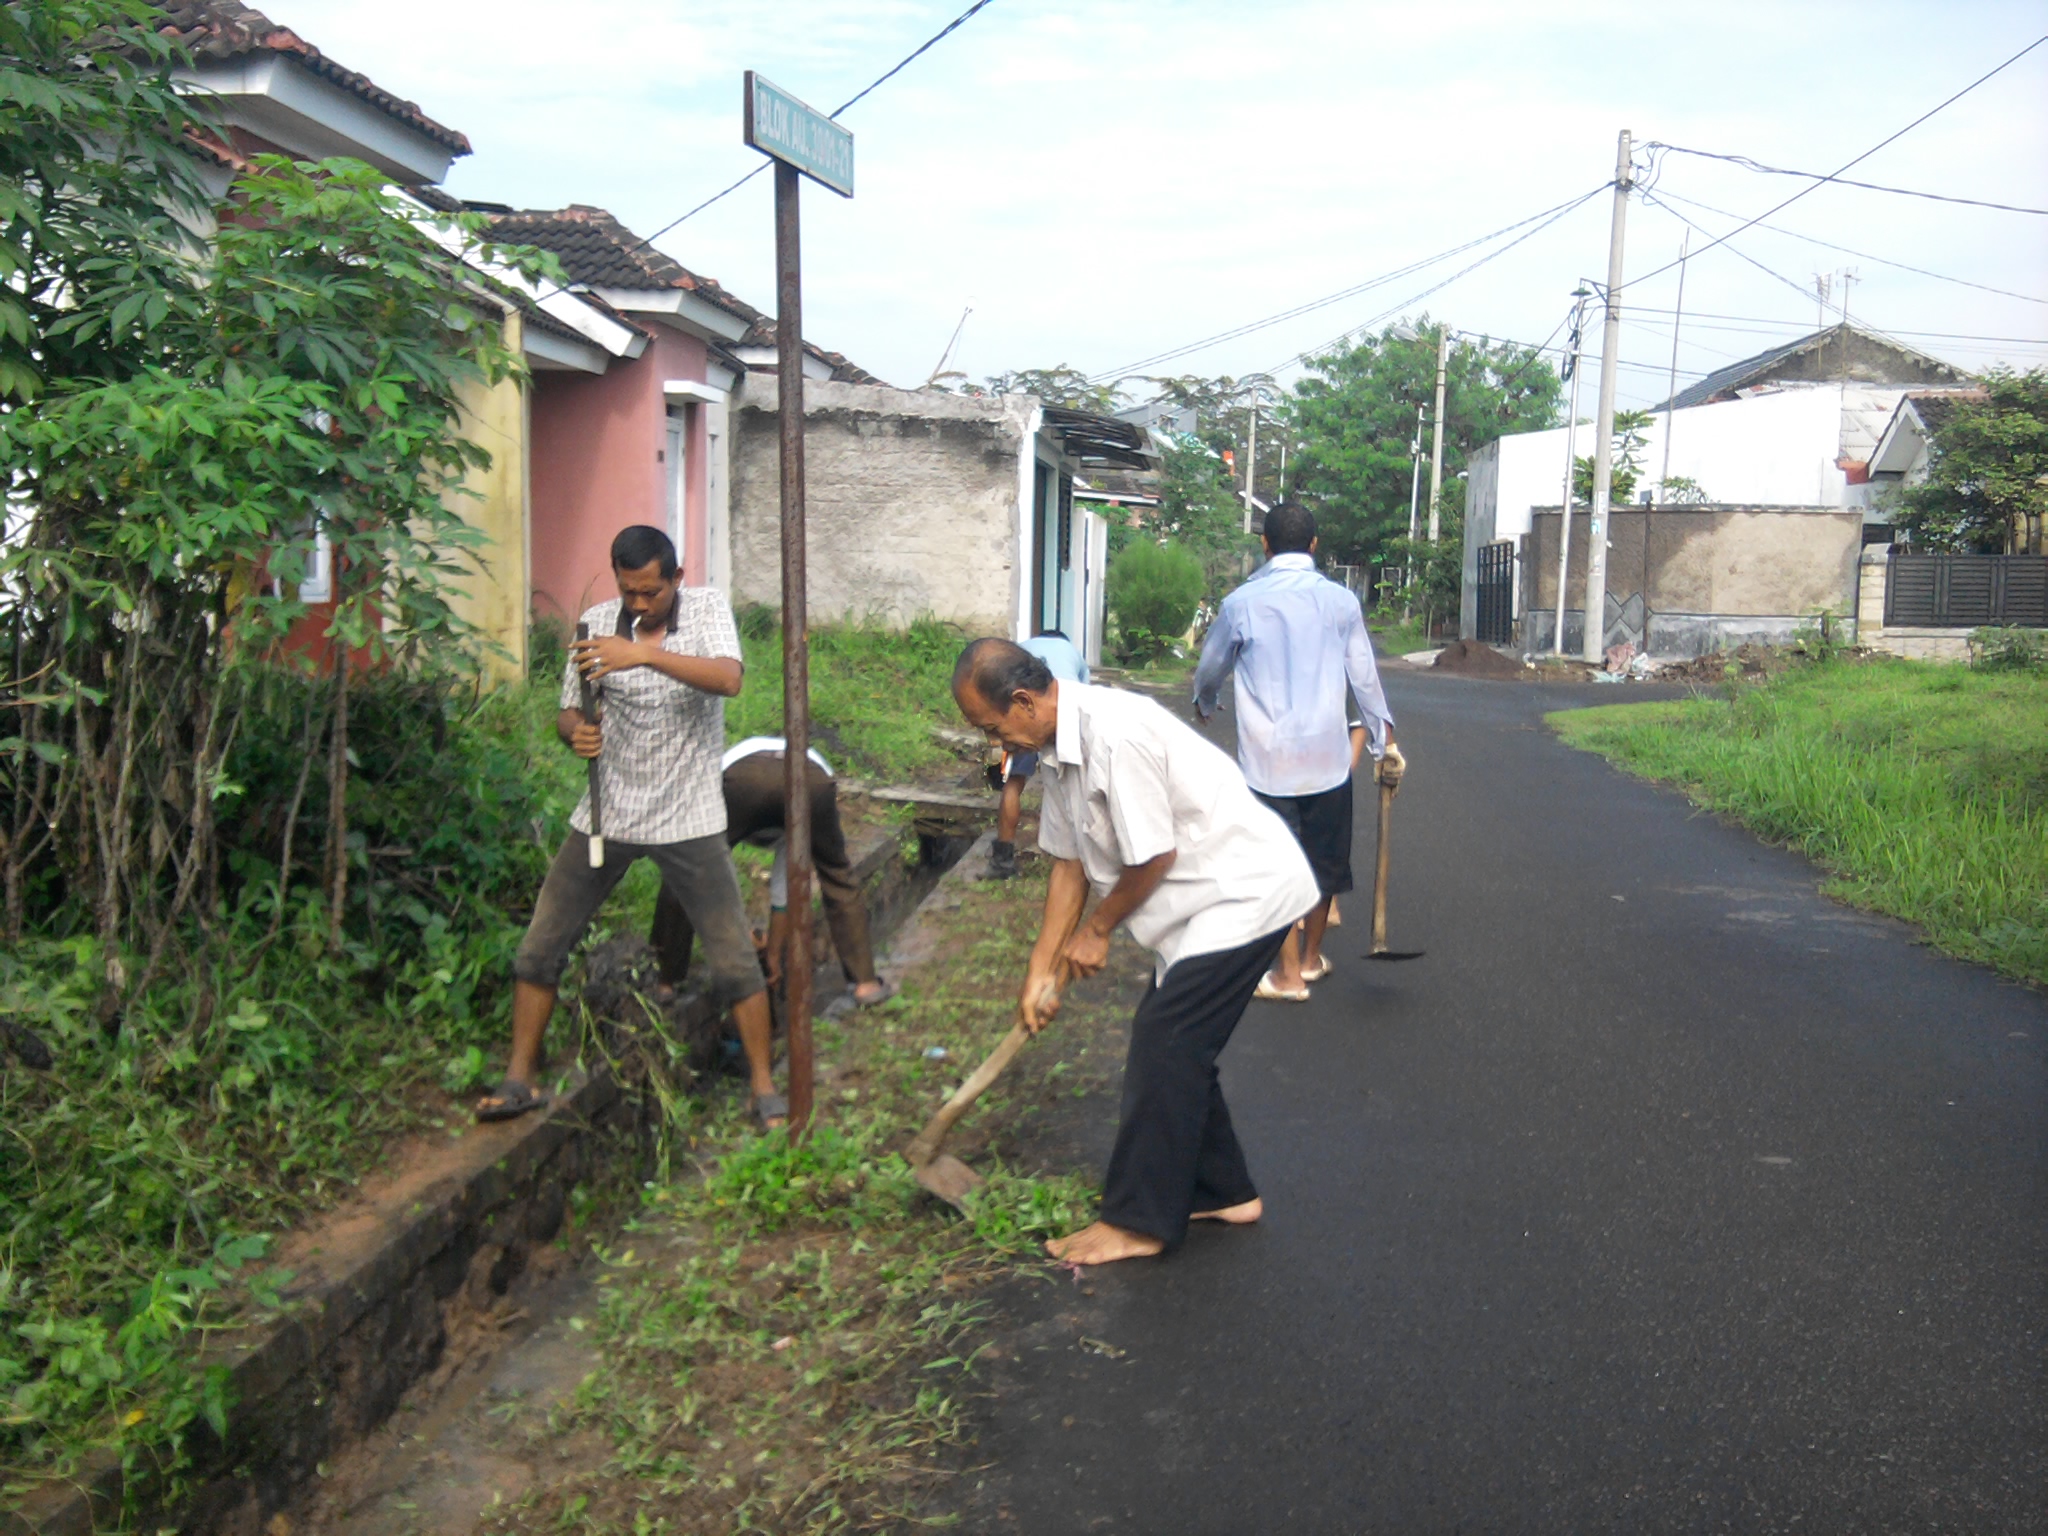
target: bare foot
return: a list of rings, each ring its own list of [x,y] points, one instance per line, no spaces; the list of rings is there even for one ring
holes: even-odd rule
[[[1254,1223],[1261,1219],[1263,1212],[1262,1199],[1255,1196],[1252,1200],[1238,1204],[1214,1210],[1191,1213],[1190,1220],[1214,1220],[1233,1225]]]
[[[1094,1265],[1159,1254],[1165,1246],[1160,1239],[1098,1221],[1076,1233],[1046,1242],[1046,1250],[1056,1259],[1072,1265]]]
[[[852,993],[857,1006],[868,1006],[883,1000],[889,995],[887,985],[879,980],[859,983]]]

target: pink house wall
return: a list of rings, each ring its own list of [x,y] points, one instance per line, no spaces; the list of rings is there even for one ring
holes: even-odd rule
[[[663,383],[669,379],[706,380],[707,352],[701,341],[657,325],[645,351],[637,359],[614,359],[604,375],[547,371],[534,374],[532,401],[532,597],[534,608],[570,622],[587,606],[616,594],[609,565],[610,542],[622,527],[642,523],[668,528],[667,467],[663,459],[668,419]],[[686,534],[683,555],[686,578],[700,584],[708,567],[707,496],[703,411],[693,407],[687,413],[685,479]]]

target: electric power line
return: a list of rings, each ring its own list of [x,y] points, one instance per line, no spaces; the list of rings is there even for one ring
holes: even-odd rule
[[[1544,221],[1511,241],[1409,298],[1352,327],[1319,346],[1307,349],[1264,371],[1268,375],[1303,361],[1315,354],[1332,350],[1360,331],[1366,330],[1426,299],[1546,229],[1589,200],[1614,186],[1611,181],[1557,208]]]
[[[1848,179],[1840,176],[1792,170],[1766,165],[1745,156],[1710,152],[1653,141],[1644,147],[1648,150],[1687,155],[1727,162],[1755,172],[1806,178],[1818,183],[1829,183],[1861,189],[1934,201],[2037,216],[2048,216],[2048,209],[2020,206],[1911,189],[1898,188]]]
[[[828,115],[835,120],[988,6],[994,0],[975,0],[967,8],[910,53]],[[628,248],[626,255],[651,247],[653,242],[741,188],[770,167],[772,161],[764,159],[739,178]],[[558,287],[539,297],[544,299],[566,290]]]
[[[1753,227],[1772,231],[1804,242],[1919,275],[2031,303],[2048,305],[2048,299],[2007,290],[1877,256],[1779,226],[1756,221]],[[1741,219],[1741,215],[1679,195],[1658,187],[1657,196],[1731,219]]]
[[[1297,305],[1278,313],[1092,376],[1091,382],[1127,377],[1147,368],[1241,337],[1359,295],[1473,249],[1551,215],[1560,215],[1608,188],[1611,182],[1582,196],[1541,211],[1489,233],[1326,296]]]
[[[1846,162],[1828,177],[1814,182],[1711,243],[1716,245],[1778,213],[1902,137],[1991,79],[2048,41],[2045,34],[1889,136]],[[1679,265],[1678,261],[1671,261],[1633,280],[1639,284]],[[1711,245],[1700,252],[1689,253],[1688,259],[1703,254]]]

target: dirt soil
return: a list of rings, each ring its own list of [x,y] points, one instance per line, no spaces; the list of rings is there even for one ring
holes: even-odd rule
[[[1433,668],[1455,675],[1516,681],[1535,680],[1538,671],[1486,644],[1472,640],[1458,639],[1445,646],[1434,659]]]

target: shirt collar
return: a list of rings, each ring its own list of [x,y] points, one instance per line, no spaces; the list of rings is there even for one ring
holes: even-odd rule
[[[1315,567],[1314,556],[1307,552],[1291,552],[1270,556],[1261,573],[1296,570],[1313,571]]]
[[[1080,741],[1081,727],[1078,696],[1069,690],[1079,690],[1083,685],[1062,681],[1059,685],[1059,704],[1052,755],[1055,761],[1063,766],[1078,763],[1080,756]]]

